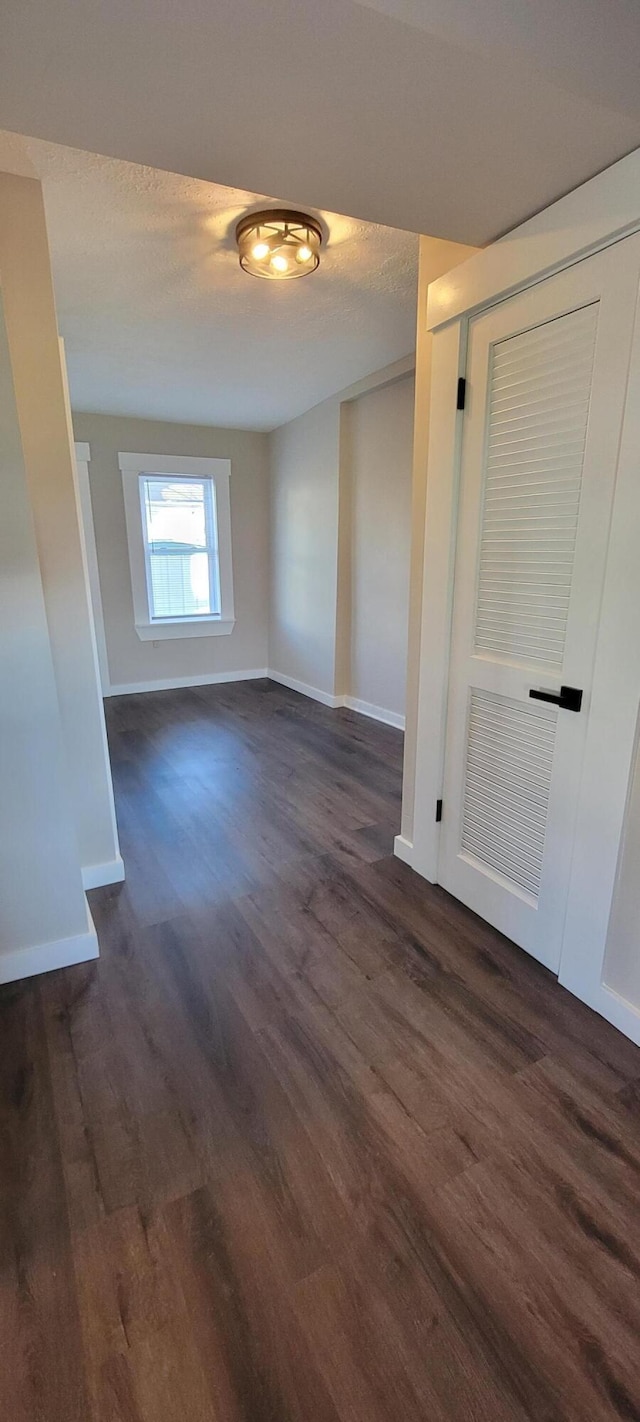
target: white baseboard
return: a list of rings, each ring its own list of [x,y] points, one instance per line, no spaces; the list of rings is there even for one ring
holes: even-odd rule
[[[342,699],[342,704],[346,707],[370,718],[404,731],[405,727],[405,716],[401,714],[390,711],[371,703],[346,695]]]
[[[119,854],[114,860],[103,863],[89,865],[82,868],[82,879],[84,891],[123,881],[125,877],[125,868],[122,858]]]
[[[250,680],[264,679],[272,675],[266,668],[261,668],[224,672],[216,672],[199,675],[195,674],[182,677],[145,681],[145,682],[112,685],[105,694],[109,697],[163,690],[186,688]]]
[[[599,983],[596,987],[585,986],[579,981],[565,982],[561,966],[558,980],[561,986],[585,1003],[637,1045],[640,1046],[640,1008],[623,997],[605,983]]]
[[[266,674],[268,678],[286,687],[332,708],[344,706],[344,697],[336,696],[276,671],[269,669]]]
[[[388,725],[404,730],[405,726],[405,716],[367,702],[347,695],[334,695],[269,668],[267,676],[272,680],[334,709],[344,707]]]
[[[394,840],[394,855],[413,868],[413,854],[414,848],[413,843],[401,835],[397,835]]]
[[[88,905],[87,906],[87,927],[85,932],[71,937],[12,951],[0,953],[0,983],[8,983],[38,974],[96,959],[99,955],[98,939]]]
[[[114,696],[193,687],[267,678],[333,709],[344,707],[404,731],[405,723],[404,716],[350,696],[335,695],[272,669],[260,668],[231,672],[221,672],[109,686],[105,696]],[[85,881],[85,888],[91,888],[103,883],[117,882],[115,875],[113,879]]]
[[[602,1015],[627,1037],[640,1046],[640,1008],[625,998],[604,982],[600,992],[596,994],[592,1005],[596,1011]]]

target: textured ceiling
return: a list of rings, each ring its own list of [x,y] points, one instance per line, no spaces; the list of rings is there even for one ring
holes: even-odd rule
[[[266,430],[286,421],[335,392],[414,350],[418,239],[414,235],[321,212],[329,236],[319,271],[309,278],[279,284],[257,280],[240,271],[233,232],[239,214],[263,200],[253,194],[9,134],[0,134],[0,168],[42,178],[60,327],[65,343],[74,409]]]
[[[0,53],[0,125],[11,130],[228,185],[278,194],[281,198],[466,243],[484,244],[640,144],[640,0],[325,0],[5,0]]]

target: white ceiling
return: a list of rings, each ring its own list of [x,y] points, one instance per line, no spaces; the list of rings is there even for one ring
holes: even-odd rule
[[[3,7],[0,65],[0,125],[12,130],[248,190],[276,192],[281,198],[473,244],[483,244],[640,144],[640,3],[636,0],[107,0],[9,0]]]
[[[509,51],[537,68],[545,77],[572,92],[631,115],[638,114],[638,76],[640,60],[640,21],[637,0],[474,0],[359,0],[355,2],[455,43],[471,45],[502,56],[506,63]]]
[[[295,282],[271,283],[248,277],[239,267],[234,232],[239,214],[265,200],[256,195],[44,142],[0,133],[0,168],[42,179],[60,328],[65,344],[74,409],[243,428],[269,429],[287,421],[332,394],[411,352],[415,345],[417,242],[415,235],[321,212],[328,235],[318,273]]]

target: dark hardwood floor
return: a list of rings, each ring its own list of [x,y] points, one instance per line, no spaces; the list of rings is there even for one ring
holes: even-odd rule
[[[640,1051],[556,985],[551,976],[443,892],[429,886],[391,856],[400,803],[401,735],[346,711],[329,711],[267,681],[120,698],[106,703],[127,884],[90,895],[102,947],[101,961],[1,989],[0,1416],[8,1422],[512,1422],[593,1422],[640,1418]]]

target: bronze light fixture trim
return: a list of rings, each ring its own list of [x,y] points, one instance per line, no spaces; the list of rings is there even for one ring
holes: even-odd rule
[[[249,274],[270,280],[289,280],[310,274],[319,267],[322,230],[318,220],[300,212],[286,209],[269,209],[245,215],[237,224],[236,233],[240,264],[243,270]]]

